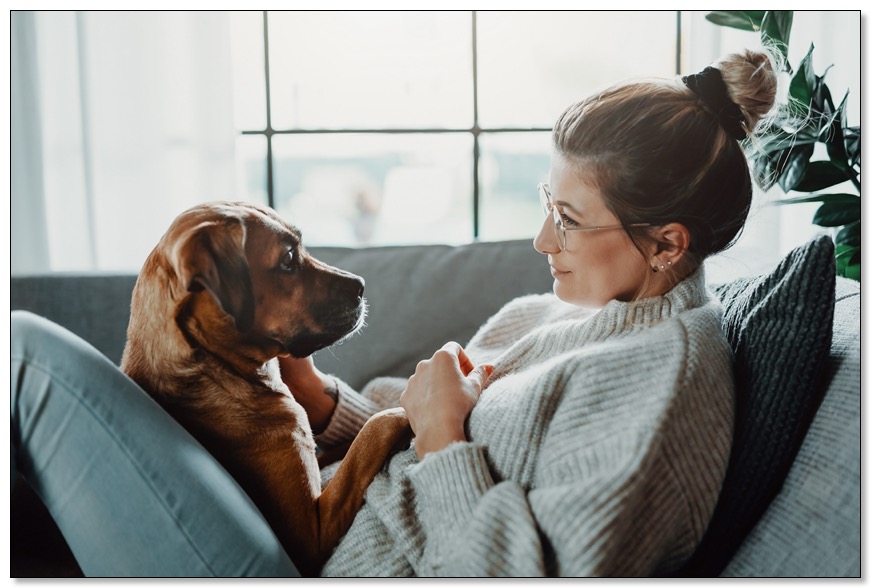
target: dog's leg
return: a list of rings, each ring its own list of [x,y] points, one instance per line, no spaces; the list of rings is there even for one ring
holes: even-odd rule
[[[325,562],[349,528],[364,501],[365,491],[391,455],[409,445],[413,435],[404,408],[395,408],[382,411],[372,416],[357,435],[337,471],[317,500],[319,520],[319,544],[322,557],[321,565]]]
[[[349,441],[332,448],[324,450],[319,450],[317,455],[318,465],[321,470],[337,461],[338,461],[344,458],[350,448],[351,442]]]
[[[366,489],[391,455],[408,446],[413,435],[404,410],[397,408],[380,412],[370,418],[355,438],[345,458],[324,490],[320,492],[320,477],[311,434],[296,433],[286,446],[297,448],[278,460],[273,452],[260,452],[240,444],[235,451],[224,451],[223,455],[234,457],[224,465],[238,479],[254,482],[242,485],[261,510],[301,574],[316,576],[350,526],[363,503]]]

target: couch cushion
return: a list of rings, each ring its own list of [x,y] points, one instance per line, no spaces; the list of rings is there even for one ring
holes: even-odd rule
[[[824,370],[823,383],[828,384],[826,393],[781,491],[748,536],[724,572],[724,576],[835,577],[849,576],[858,577],[861,572],[861,490],[860,303],[860,283],[844,278],[837,278],[832,348]]]
[[[834,245],[829,237],[821,236],[795,249],[767,275],[735,280],[716,289],[725,306],[723,325],[735,356],[736,415],[732,453],[720,497],[707,532],[698,550],[680,575],[713,576],[720,574],[747,534],[779,491],[824,393],[819,378],[831,345],[835,274]]]

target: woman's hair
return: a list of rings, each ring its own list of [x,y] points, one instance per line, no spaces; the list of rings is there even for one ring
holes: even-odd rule
[[[570,161],[589,170],[608,207],[619,219],[635,243],[651,239],[648,229],[628,226],[634,223],[649,223],[656,226],[678,221],[690,232],[689,256],[694,264],[731,246],[740,234],[750,209],[752,190],[750,171],[739,137],[746,133],[749,140],[774,107],[777,88],[777,70],[773,55],[747,50],[741,53],[728,55],[712,66],[720,71],[712,73],[723,81],[730,100],[740,109],[740,114],[726,101],[739,123],[722,122],[722,108],[704,99],[679,78],[633,81],[613,86],[569,107],[556,122],[552,136],[555,149]]]

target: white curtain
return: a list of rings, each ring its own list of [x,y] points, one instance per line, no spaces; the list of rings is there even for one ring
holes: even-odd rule
[[[14,11],[11,24],[12,274],[58,271],[136,271],[174,217],[189,206],[206,200],[234,198],[236,129],[233,120],[230,31],[227,12],[34,12]]]

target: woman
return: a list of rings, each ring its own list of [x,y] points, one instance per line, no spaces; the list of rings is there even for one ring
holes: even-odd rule
[[[753,187],[740,143],[775,104],[776,76],[768,56],[745,51],[683,80],[635,82],[614,86],[568,108],[554,126],[550,182],[539,187],[546,218],[533,245],[546,257],[554,277],[554,294],[523,297],[506,304],[464,347],[451,342],[419,365],[411,379],[376,378],[360,394],[316,369],[311,359],[281,361],[282,377],[309,415],[319,443],[327,448],[352,438],[372,412],[398,403],[406,409],[416,436],[412,447],[394,456],[367,492],[367,502],[322,572],[326,575],[564,575],[663,575],[677,570],[697,546],[713,511],[728,459],[733,415],[732,357],[720,327],[721,306],[705,289],[703,260],[731,245],[745,224]],[[167,501],[196,502],[219,491],[202,481],[215,473],[183,462],[185,456],[143,422],[113,424],[91,407],[78,418],[100,421],[100,433],[155,468],[127,467],[116,475],[129,489],[130,504],[144,501],[165,516],[131,538],[130,520],[81,521],[82,529],[68,538],[78,558],[115,556],[124,562],[120,574],[282,575],[289,563],[258,522],[236,514],[247,507],[231,497],[217,501],[217,510],[197,521],[173,521]],[[76,378],[74,369],[59,375],[39,367],[13,387],[13,455],[40,484],[67,484],[87,478],[78,471],[51,477],[44,472],[63,469],[46,461],[67,462],[63,447],[44,460],[34,448],[52,440],[49,432],[36,439],[39,388]],[[35,360],[39,326],[28,323],[13,333],[13,379],[27,367],[59,362],[48,348]],[[141,437],[155,440],[144,448]]]

